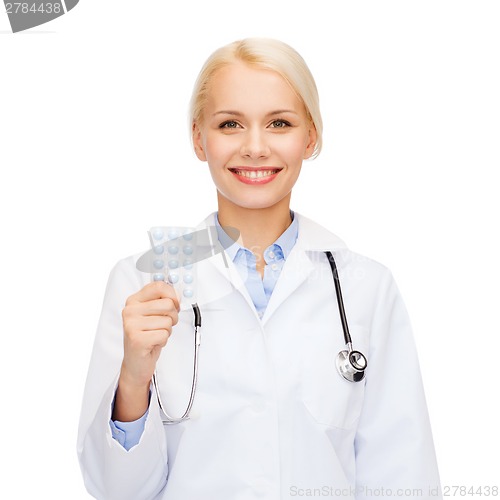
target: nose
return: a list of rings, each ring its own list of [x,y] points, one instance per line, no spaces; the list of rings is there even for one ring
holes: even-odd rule
[[[242,135],[242,142],[240,150],[241,156],[253,159],[264,158],[270,156],[270,147],[266,138],[265,132],[257,129],[251,129]]]

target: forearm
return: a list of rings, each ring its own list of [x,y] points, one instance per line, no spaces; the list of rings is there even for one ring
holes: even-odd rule
[[[149,406],[150,390],[150,385],[145,386],[133,384],[127,381],[126,374],[122,372],[118,384],[112,415],[112,420],[118,420],[124,422],[129,422],[137,420],[145,414]]]

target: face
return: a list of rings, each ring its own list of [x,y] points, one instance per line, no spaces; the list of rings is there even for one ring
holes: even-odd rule
[[[227,203],[250,209],[267,208],[290,199],[291,191],[299,175],[303,160],[312,156],[316,139],[315,129],[307,116],[305,107],[284,79],[274,71],[253,68],[242,63],[234,63],[221,69],[212,77],[208,99],[201,122],[193,125],[193,141],[198,158],[208,163],[213,180],[219,193]]]

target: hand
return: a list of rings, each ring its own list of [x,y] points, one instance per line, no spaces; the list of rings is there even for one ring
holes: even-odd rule
[[[124,354],[112,420],[131,421],[138,419],[146,412],[149,402],[149,386],[159,357],[162,349],[166,344],[174,326],[178,321],[179,304],[173,287],[162,281],[157,281],[148,284],[138,292],[127,299],[126,304],[122,312],[124,336]]]

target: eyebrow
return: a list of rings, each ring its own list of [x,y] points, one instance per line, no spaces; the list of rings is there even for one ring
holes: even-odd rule
[[[266,114],[266,117],[268,117],[282,114],[287,113],[298,115],[299,114],[295,111],[287,109],[279,109]],[[237,111],[229,110],[222,110],[214,113],[212,116],[216,116],[220,114],[225,114],[233,116],[243,116],[243,113]]]

